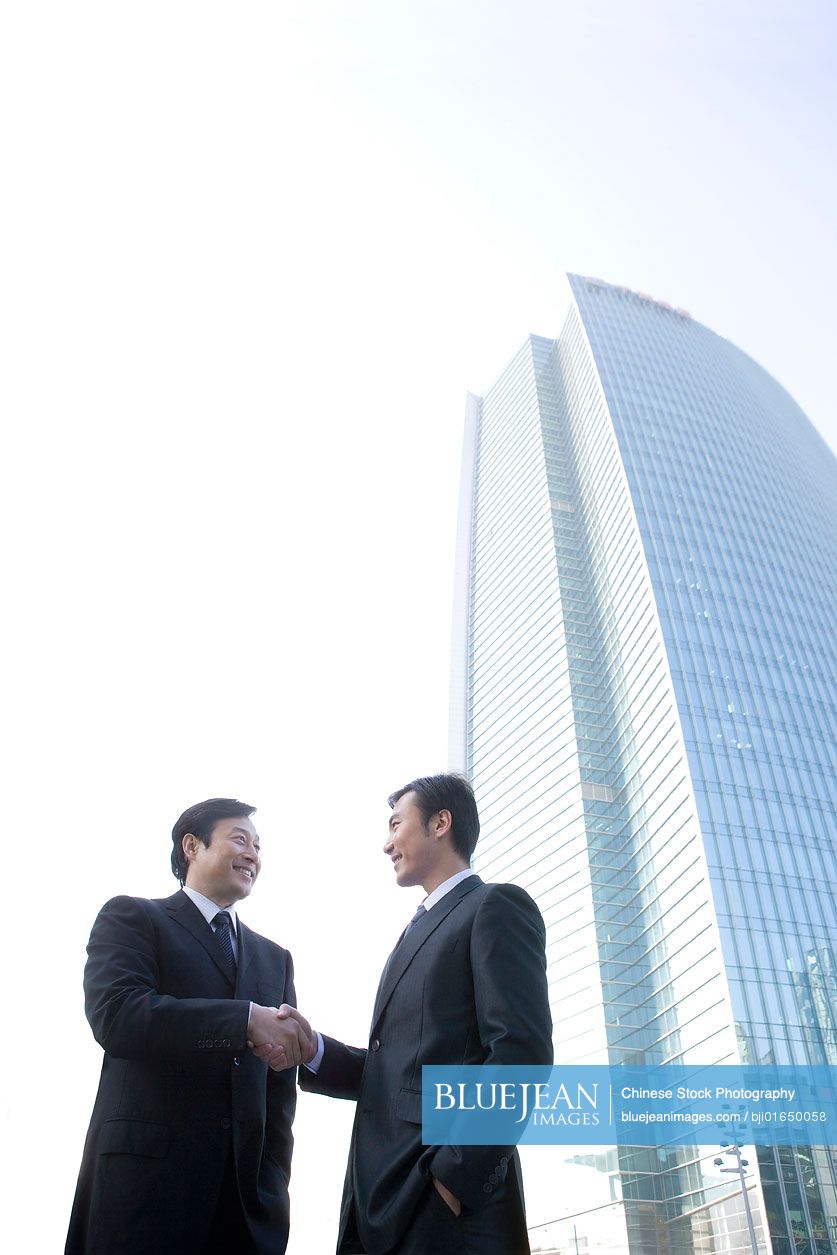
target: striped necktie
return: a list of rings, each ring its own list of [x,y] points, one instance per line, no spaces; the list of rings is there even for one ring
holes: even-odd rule
[[[219,940],[222,951],[232,974],[236,974],[236,966],[231,937],[231,923],[229,913],[225,911],[219,911],[212,920],[212,926],[216,936]]]

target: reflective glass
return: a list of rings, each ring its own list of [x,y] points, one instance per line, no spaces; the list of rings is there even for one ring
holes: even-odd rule
[[[490,879],[514,879],[537,897],[546,921],[558,1062],[837,1061],[835,697],[832,654],[837,581],[834,459],[791,398],[755,362],[684,313],[631,291],[572,276],[573,308],[557,341],[531,336],[487,396],[469,401],[459,547],[460,606],[453,672],[452,754],[474,781],[483,826],[476,867]],[[527,1192],[533,1247],[676,1252],[750,1250],[745,1209],[712,1159],[641,1151],[549,1156],[539,1147],[527,1154]],[[751,1152],[751,1207],[757,1239],[768,1222],[775,1249],[817,1248],[837,1205],[831,1156],[816,1151],[783,1169],[771,1152]]]

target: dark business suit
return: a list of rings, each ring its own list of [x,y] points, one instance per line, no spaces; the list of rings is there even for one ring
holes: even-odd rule
[[[117,897],[103,906],[91,933],[84,981],[87,1019],[105,1054],[99,1088],[86,1142],[66,1246],[66,1255],[203,1255],[224,1182],[240,1192],[240,1218],[249,1233],[241,1240],[260,1255],[282,1255],[287,1245],[289,1209],[288,1195],[295,1102],[295,1070],[273,1073],[246,1048],[250,1000],[266,1006],[295,1002],[290,953],[238,923],[238,974],[234,977],[211,927],[187,895],[180,892],[164,900]]]
[[[551,1022],[545,972],[545,932],[542,918],[532,899],[516,885],[486,885],[475,875],[454,886],[405,936],[389,960],[377,992],[368,1049],[353,1048],[328,1038],[317,1074],[300,1069],[301,1087],[332,1096],[358,1100],[341,1211],[338,1252],[366,1251],[370,1255],[445,1255],[472,1252],[476,1255],[520,1255],[529,1251],[518,1160],[512,1146],[421,1146],[421,1066],[433,1064],[552,1064]],[[462,1202],[462,1216],[457,1218],[436,1192],[430,1177],[435,1176]]]

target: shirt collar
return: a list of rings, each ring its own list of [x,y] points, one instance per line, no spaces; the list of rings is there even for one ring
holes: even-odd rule
[[[226,910],[230,916],[232,931],[237,935],[238,924],[235,904],[225,907],[220,906],[196,890],[188,886],[184,886],[183,891],[197,907],[210,925],[220,910]]]
[[[459,883],[469,877],[477,875],[470,867],[461,870],[443,882],[424,899],[422,904],[428,912],[434,906]]]

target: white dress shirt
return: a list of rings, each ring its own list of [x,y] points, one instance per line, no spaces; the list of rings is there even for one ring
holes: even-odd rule
[[[198,908],[211,927],[215,916],[222,910],[227,912],[230,918],[230,928],[232,948],[236,965],[238,961],[238,950],[237,929],[238,925],[235,904],[225,907],[220,906],[196,890],[188,886],[184,886],[183,891],[193,902]]]
[[[469,877],[476,875],[472,868],[468,867],[454,874],[437,887],[436,889],[426,896],[422,903],[428,912],[448,893],[459,883]]]

